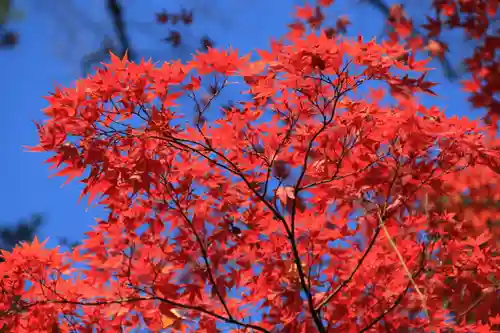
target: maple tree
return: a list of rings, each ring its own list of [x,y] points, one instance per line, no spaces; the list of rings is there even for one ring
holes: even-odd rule
[[[30,150],[53,153],[48,162],[68,179],[80,179],[86,185],[81,195],[107,208],[109,217],[98,221],[81,244],[71,251],[47,248],[43,242],[23,243],[9,252],[2,250],[0,312],[0,327],[7,332],[117,332],[142,326],[152,330],[214,332],[221,330],[256,332],[411,332],[416,331],[485,332],[497,330],[500,322],[498,235],[498,209],[490,204],[499,200],[500,147],[491,126],[457,117],[447,117],[439,108],[419,104],[419,93],[432,94],[433,83],[426,80],[428,59],[421,59],[417,49],[394,38],[380,42],[344,38],[325,31],[310,33],[293,26],[286,38],[272,42],[270,51],[258,50],[259,59],[238,55],[236,50],[198,52],[189,63],[167,62],[157,66],[150,61],[134,63],[116,56],[94,75],[77,81],[73,88],[59,88],[48,98],[47,120],[37,125],[41,143]],[[226,90],[239,91],[239,102],[223,107],[218,101]],[[473,200],[470,206],[457,205],[464,197]],[[309,9],[302,8],[299,17],[307,17]]]
[[[486,111],[485,120],[497,128],[500,115],[500,101],[499,97],[500,87],[500,60],[498,54],[500,47],[500,27],[498,19],[500,0],[437,0],[423,1],[420,7],[424,8],[422,13],[407,12],[403,3],[383,0],[362,0],[378,10],[386,16],[389,38],[394,41],[404,42],[413,50],[419,50],[427,52],[431,57],[436,58],[441,62],[446,76],[453,79],[459,78],[465,92],[469,93],[472,107]],[[333,25],[324,8],[333,4],[334,0],[314,0],[316,6],[306,5],[298,9],[297,20],[290,26],[298,33],[304,33],[308,28],[317,30],[323,27],[329,36],[345,33],[351,22],[346,16],[341,16],[335,19]],[[449,45],[449,32],[458,33],[462,35],[466,41],[475,41],[473,49],[465,48],[461,43],[458,49],[452,52],[465,54],[461,60],[464,70],[458,71],[448,57],[451,52]],[[425,18],[423,24],[418,24],[417,19],[423,14]]]
[[[386,28],[391,39],[404,41],[413,49],[419,49],[440,60],[446,76],[452,79],[460,79],[464,90],[469,94],[472,107],[486,110],[485,120],[497,127],[500,110],[499,90],[500,64],[497,54],[500,47],[500,28],[498,16],[499,0],[430,0],[422,2],[421,12],[407,11],[402,3],[396,1],[374,0],[361,0],[360,3],[371,5],[387,17]],[[128,35],[129,26],[123,16],[128,4],[117,0],[106,0],[106,6],[110,21],[116,33],[116,40],[104,38],[101,47],[82,58],[82,70],[86,75],[94,65],[107,58],[109,51],[122,55],[128,48],[128,53],[135,61],[135,54],[141,50],[136,50]],[[323,9],[335,3],[331,0],[314,0],[299,9],[296,19],[289,27],[299,32],[305,32],[307,28],[318,29],[323,28],[329,36],[346,33],[351,23],[347,16],[332,17]],[[183,28],[192,24],[196,17],[194,8],[182,8],[178,10],[157,9],[154,17],[149,18],[166,31],[162,40],[175,48],[183,44],[186,39],[182,32]],[[6,28],[9,12],[13,11],[10,1],[2,0],[0,11],[0,45],[11,47],[18,43],[18,34]],[[457,50],[449,49],[452,42],[451,33],[463,35],[466,41],[474,41],[473,46],[460,43]],[[199,38],[198,45],[203,50],[214,45],[213,40],[206,35]],[[449,57],[450,53],[463,54],[460,64],[453,64]]]

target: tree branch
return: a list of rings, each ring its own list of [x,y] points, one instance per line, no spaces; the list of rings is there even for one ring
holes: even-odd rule
[[[362,265],[371,250],[376,242],[381,229],[378,226],[367,248],[352,271],[348,278],[341,282],[333,292],[329,295],[320,303],[315,307],[315,310],[318,311],[323,307],[329,303],[337,294],[341,292],[344,287],[351,281],[353,277]]]
[[[468,308],[459,314],[458,314],[456,319],[458,324],[460,318],[464,317],[465,316],[477,306],[489,295],[500,290],[498,285],[494,285],[493,287],[488,288],[484,291],[482,293]]]
[[[306,276],[303,270],[300,257],[295,240],[295,221],[297,209],[298,195],[302,181],[307,171],[309,155],[313,147],[315,141],[325,130],[332,122],[335,116],[337,104],[343,95],[362,84],[365,80],[360,80],[351,86],[344,89],[340,89],[338,85],[334,86],[335,92],[335,96],[327,102],[321,111],[322,113],[333,101],[332,112],[328,118],[324,115],[323,123],[319,130],[313,135],[307,146],[302,165],[302,169],[294,188],[295,197],[292,202],[291,219],[291,223],[289,237],[295,262],[302,287],[306,295],[311,314],[318,329],[321,333],[326,331],[317,309],[315,308],[312,293],[310,289],[307,286]],[[319,108],[318,104],[311,101],[312,104]],[[349,63],[348,63],[341,72],[344,72]]]
[[[403,257],[398,249],[387,228],[379,213],[378,215],[379,223],[389,243],[393,249],[397,256],[406,274],[422,302],[423,309],[427,318],[429,319],[429,315],[426,303],[426,297],[420,290],[420,289],[413,278],[413,276],[408,267]]]
[[[90,301],[85,302],[68,300],[63,297],[55,290],[46,285],[43,281],[37,279],[41,286],[45,286],[59,298],[59,300],[49,300],[37,301],[33,303],[28,303],[21,300],[20,302],[25,304],[18,304],[21,306],[21,310],[28,309],[34,306],[49,304],[68,304],[84,306],[96,306],[116,304],[123,304],[144,301],[152,301],[157,300],[178,308],[199,312],[228,323],[240,326],[247,328],[251,328],[257,331],[265,333],[271,333],[271,332],[259,326],[242,322],[233,318],[228,318],[206,309],[204,307],[185,304],[158,296],[141,288],[131,285],[130,287],[136,290],[150,295],[150,297],[127,297],[114,300]],[[7,312],[8,316],[11,313]]]
[[[122,49],[122,56],[127,52],[130,60],[134,59],[135,54],[134,53],[130,46],[129,38],[126,31],[126,26],[123,17],[123,13],[122,6],[118,0],[107,0],[107,7],[112,19],[114,28],[120,42]]]
[[[425,252],[422,256],[422,258],[420,267],[417,272],[412,275],[412,279],[408,282],[406,287],[405,288],[398,296],[391,306],[385,310],[371,322],[365,327],[358,332],[362,333],[365,332],[369,330],[380,321],[388,314],[392,311],[399,305],[406,295],[412,285],[412,280],[420,275],[424,270],[425,264]]]
[[[177,207],[186,223],[188,224],[194,235],[200,248],[205,265],[208,273],[209,279],[214,289],[216,294],[224,308],[230,320],[234,319],[222,295],[219,290],[210,265],[209,258],[207,251],[198,233],[194,227],[193,223],[182,208],[179,201],[171,192],[168,188],[168,182],[165,186],[172,200]],[[167,203],[164,199],[164,203],[167,204]]]
[[[28,308],[39,305],[50,304],[69,304],[83,306],[96,306],[116,304],[123,304],[142,301],[149,301],[158,300],[174,307],[196,311],[210,316],[230,324],[234,324],[240,326],[253,329],[260,332],[271,333],[271,332],[259,326],[251,324],[247,324],[234,319],[225,317],[199,306],[195,306],[181,303],[160,297],[155,295],[150,297],[133,297],[120,299],[116,300],[96,301],[82,302],[63,299],[59,300],[53,300],[37,301],[37,302],[24,305],[24,308]],[[150,294],[149,292],[142,290],[144,292]]]

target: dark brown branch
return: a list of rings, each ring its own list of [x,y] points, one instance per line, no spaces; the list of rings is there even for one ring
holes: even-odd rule
[[[196,306],[180,303],[157,296],[152,296],[150,297],[135,297],[125,298],[117,300],[95,301],[82,302],[63,299],[59,300],[49,300],[34,302],[36,303],[25,304],[24,307],[26,309],[34,306],[48,304],[69,304],[83,306],[96,306],[116,304],[123,304],[144,301],[149,301],[158,300],[174,307],[195,311],[205,314],[230,324],[238,325],[242,327],[251,328],[260,332],[269,333],[271,332],[257,325],[247,324],[234,319],[224,317],[216,313],[199,306]],[[142,290],[144,292],[149,293]]]
[[[388,156],[389,155],[385,154],[380,156],[379,156],[373,161],[364,167],[359,169],[359,170],[341,175],[338,174],[340,170],[340,163],[337,163],[336,169],[333,175],[328,179],[323,180],[311,183],[304,186],[300,188],[300,190],[304,190],[309,189],[316,186],[329,183],[336,180],[339,180],[356,175],[363,172],[367,170],[374,165],[379,162],[384,158]],[[343,157],[341,157],[343,156],[339,157],[339,161],[342,161]]]
[[[326,297],[316,308],[317,311],[327,304],[330,301],[339,293],[340,293],[345,286],[350,282],[365,260],[375,243],[382,228],[381,224],[385,222],[387,217],[386,215],[387,203],[387,199],[381,212],[378,212],[379,222],[377,226],[376,230],[366,250],[358,262],[348,278],[341,283],[333,292],[333,293]],[[389,198],[393,187],[397,178],[399,166],[399,163],[397,169],[389,187],[387,195],[387,198]]]
[[[114,28],[120,42],[122,49],[122,56],[127,52],[130,60],[134,59],[134,53],[130,46],[129,38],[126,31],[126,26],[123,17],[123,10],[122,6],[118,0],[107,0],[107,7],[112,19]]]
[[[459,322],[459,318],[460,319],[465,316],[482,302],[486,297],[487,296],[491,294],[499,291],[499,288],[497,284],[496,286],[489,288],[480,295],[468,308],[459,314],[457,316],[457,322]]]
[[[293,228],[293,217],[292,220],[292,227],[289,228],[284,218],[278,213],[286,231],[288,237],[290,241],[295,264],[297,268],[301,286],[305,293],[307,298],[312,317],[320,333],[326,333],[325,329],[321,321],[321,319],[314,309],[314,302],[312,297],[311,290],[307,287],[307,283],[304,271],[303,270],[299,252],[296,245]],[[222,158],[238,172],[237,175],[246,183],[248,188],[252,190],[260,199],[261,201],[270,206],[269,202],[252,187],[249,182],[238,167],[224,155],[220,153],[211,145],[210,141],[203,132],[198,122],[197,124],[197,128],[199,132],[203,137],[209,151],[213,152]],[[321,134],[321,130],[312,140],[306,155],[310,152],[309,151],[312,147],[312,143],[317,135]],[[338,94],[335,98],[335,106],[342,94]],[[295,211],[295,207],[296,201],[293,202],[293,211]],[[300,184],[300,179],[297,185],[297,188]],[[326,123],[323,127],[322,129],[326,128]],[[273,211],[277,211],[273,206]],[[334,110],[331,118],[333,119]],[[305,159],[307,162],[307,157]]]
[[[381,229],[382,228],[378,227],[377,228],[367,248],[362,256],[358,261],[358,262],[352,271],[348,278],[341,282],[334,291],[315,307],[315,310],[318,311],[323,307],[329,303],[336,295],[340,293],[345,286],[351,281],[353,277],[362,265],[368,255],[376,242]]]
[[[295,263],[300,277],[302,289],[305,291],[312,306],[312,315],[321,332],[324,332],[324,328],[322,324],[321,320],[314,310],[314,306],[311,293],[307,287],[305,276],[300,261],[300,257],[294,241],[293,240],[293,235],[292,231],[287,224],[284,218],[273,205],[260,194],[250,182],[247,178],[234,162],[212,147],[207,147],[197,142],[195,144],[202,146],[209,151],[214,153],[225,161],[230,167],[219,163],[192,147],[186,144],[182,145],[207,159],[215,162],[215,164],[220,166],[238,176],[257,197],[260,201],[268,207],[277,219],[281,221],[285,229],[287,235],[290,240]],[[177,144],[177,140],[186,141],[170,136],[169,138],[174,140]]]
[[[367,326],[360,330],[360,333],[366,332],[379,322],[388,314],[394,310],[402,301],[406,295],[412,285],[411,279],[407,284],[405,288],[398,296],[391,306],[385,310],[373,320]],[[421,262],[419,269],[412,276],[413,279],[417,277],[424,271],[425,265],[425,247],[423,252]]]
[[[317,137],[324,131],[334,118],[336,106],[342,94],[337,91],[331,116],[329,121],[325,121],[321,127],[313,136],[308,145],[305,155],[301,173],[294,187],[295,197],[292,203],[291,221],[290,232],[288,236],[290,241],[295,263],[301,284],[307,298],[310,311],[314,321],[320,333],[327,332],[321,320],[321,318],[317,310],[314,306],[313,296],[310,288],[308,288],[306,278],[303,269],[295,238],[295,225],[296,209],[298,197],[298,190],[307,170],[309,154]]]
[[[302,169],[294,188],[295,197],[292,202],[290,234],[288,236],[290,241],[294,258],[302,288],[306,294],[311,314],[320,333],[327,332],[322,322],[318,311],[315,307],[312,292],[307,286],[306,276],[303,270],[299,252],[298,251],[295,239],[295,222],[299,190],[303,179],[307,171],[309,155],[311,151],[315,141],[331,123],[335,117],[337,104],[343,95],[360,85],[365,80],[360,80],[351,87],[347,87],[341,91],[341,87],[334,86],[335,92],[335,96],[327,102],[322,111],[326,109],[333,101],[332,112],[328,118],[324,115],[324,120],[321,127],[313,136],[309,142],[305,154]],[[319,108],[319,106],[311,101],[313,105]],[[349,62],[344,69],[348,66]]]
[[[185,211],[183,210],[179,201],[171,192],[168,188],[168,182],[165,186],[173,202],[174,202],[186,223],[188,224],[194,235],[196,239],[202,253],[202,257],[206,268],[208,273],[209,279],[212,285],[219,300],[223,306],[230,320],[234,319],[219,289],[213,274],[210,264],[208,253],[204,245],[200,236],[196,230],[191,219],[187,216]],[[163,202],[167,205],[166,201]]]
[[[25,271],[39,283],[57,296],[60,300],[49,300],[37,301],[33,303],[28,303],[24,301],[20,300],[18,305],[20,305],[19,311],[25,310],[37,305],[54,304],[68,304],[84,306],[96,306],[116,304],[123,304],[144,301],[152,301],[157,300],[178,308],[195,311],[205,314],[230,324],[241,326],[247,328],[251,328],[257,331],[267,333],[271,333],[271,332],[257,325],[247,324],[232,318],[228,318],[206,309],[204,307],[185,304],[181,303],[161,297],[138,287],[130,286],[134,290],[148,294],[151,297],[127,297],[115,300],[89,301],[85,302],[68,300],[63,297],[54,289],[46,285],[42,280],[36,279],[27,271]],[[10,315],[10,311],[5,314]]]

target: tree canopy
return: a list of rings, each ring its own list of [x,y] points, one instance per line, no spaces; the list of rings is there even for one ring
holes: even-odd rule
[[[135,62],[112,54],[111,61],[92,75],[77,81],[73,87],[59,88],[47,98],[46,119],[37,125],[41,143],[29,150],[53,153],[48,161],[57,169],[57,175],[80,180],[86,185],[81,195],[109,210],[108,219],[99,220],[80,245],[69,251],[47,248],[39,239],[2,252],[0,310],[4,332],[119,332],[144,327],[152,331],[193,332],[243,331],[248,332],[494,332],[500,325],[498,201],[499,197],[500,147],[494,124],[448,116],[436,106],[424,106],[420,101],[421,94],[434,95],[433,84],[426,79],[430,59],[422,57],[420,45],[401,26],[395,36],[381,41],[349,38],[321,29],[315,33],[296,23],[285,37],[271,43],[270,50],[257,50],[258,56],[240,55],[235,49],[198,51],[190,62]],[[307,6],[298,8],[297,16],[312,24],[319,11]],[[232,105],[225,105],[221,99],[226,90],[239,97]],[[321,7],[333,2],[321,0]]]

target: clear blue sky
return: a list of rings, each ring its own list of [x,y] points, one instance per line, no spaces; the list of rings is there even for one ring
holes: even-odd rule
[[[81,185],[75,182],[60,188],[64,180],[60,178],[49,178],[50,172],[43,162],[49,155],[23,152],[22,145],[37,145],[37,132],[31,120],[43,120],[41,110],[47,104],[42,97],[52,91],[55,83],[67,86],[79,77],[79,57],[90,52],[100,44],[99,33],[112,35],[102,0],[65,0],[41,1],[35,6],[35,0],[26,0],[17,6],[26,13],[24,19],[12,25],[21,35],[21,43],[16,49],[9,51],[0,51],[0,95],[2,104],[2,118],[0,136],[0,171],[3,189],[0,193],[1,223],[14,222],[33,213],[40,212],[46,217],[46,223],[38,234],[42,238],[51,237],[49,245],[56,245],[56,237],[66,237],[71,240],[79,240],[94,222],[93,217],[101,216],[102,212],[99,208],[87,208],[86,199],[77,205]],[[167,1],[128,0],[125,9],[133,46],[140,56],[152,56],[154,60],[166,60],[180,57],[185,58],[197,43],[200,36],[207,34],[220,46],[225,47],[230,45],[246,53],[253,49],[267,47],[270,37],[284,35],[293,11],[293,6],[304,1],[292,0],[232,0],[207,1],[199,0],[169,1],[167,9],[177,9],[182,2],[189,8],[190,4],[206,6],[195,13],[195,23],[187,31],[188,45],[176,52],[158,40],[168,33],[161,33],[161,28],[151,23],[157,10],[164,8]],[[371,8],[351,0],[338,0],[329,15],[348,14],[354,25],[350,29],[351,34],[362,33],[367,39],[382,33],[381,16]],[[435,90],[440,97],[424,99],[425,103],[433,103],[446,108],[448,114],[471,115],[469,106],[457,83],[452,84],[442,79],[441,70],[430,76],[441,83]],[[79,12],[86,13],[85,21],[79,22],[79,17],[72,15]],[[48,9],[47,5],[61,5],[60,10]]]

